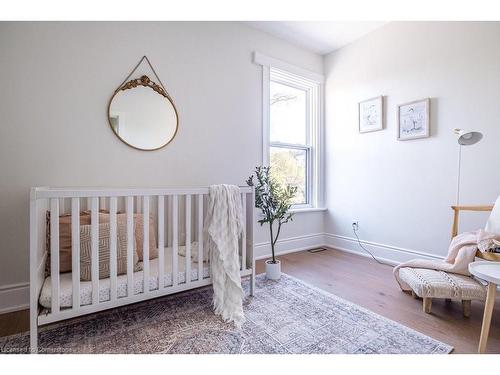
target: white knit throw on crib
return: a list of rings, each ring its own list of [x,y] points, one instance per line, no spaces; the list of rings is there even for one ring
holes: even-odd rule
[[[243,312],[242,302],[244,294],[241,284],[239,255],[238,250],[238,241],[243,229],[243,214],[240,191],[236,185],[212,185],[209,189],[209,201],[205,225],[207,229],[207,246],[210,256],[211,274],[214,292],[213,301],[215,314],[220,315],[225,322],[233,321],[237,327],[241,327],[245,319]]]

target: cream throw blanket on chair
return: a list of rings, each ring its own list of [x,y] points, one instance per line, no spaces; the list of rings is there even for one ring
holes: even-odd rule
[[[410,286],[405,283],[399,276],[399,270],[405,267],[430,269],[469,276],[468,265],[475,260],[476,249],[485,252],[494,246],[493,239],[500,239],[500,235],[491,233],[480,230],[462,233],[453,238],[449,248],[447,256],[443,261],[439,260],[416,259],[405,262],[394,267],[393,272],[396,279],[402,290],[406,291],[411,290]]]
[[[207,229],[207,246],[210,256],[211,274],[214,292],[213,303],[216,315],[221,315],[225,322],[233,321],[239,329],[245,320],[243,312],[242,302],[244,293],[241,286],[240,265],[238,248],[238,241],[243,229],[243,212],[240,191],[236,185],[212,185],[209,189],[209,201],[205,225]]]

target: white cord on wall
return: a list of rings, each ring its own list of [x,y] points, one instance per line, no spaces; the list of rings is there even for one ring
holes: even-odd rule
[[[357,224],[353,223],[353,232],[357,240],[360,247],[374,259],[377,263],[381,264],[385,264],[377,259],[372,253],[363,246],[357,234]]]

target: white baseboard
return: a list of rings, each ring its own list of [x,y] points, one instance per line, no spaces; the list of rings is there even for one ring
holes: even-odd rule
[[[280,240],[279,239],[276,245],[276,255],[283,255],[289,253],[301,251],[324,246],[324,233],[317,233],[315,234],[292,237]],[[254,250],[256,260],[267,258],[271,256],[271,250],[270,241],[265,243],[260,243],[255,245]]]
[[[0,286],[0,314],[2,314],[22,310],[29,308],[29,283],[18,283],[20,284],[15,284]]]
[[[328,247],[337,249],[346,252],[367,257],[371,257],[359,245],[355,238],[329,233],[317,233],[315,234],[295,237],[283,239],[278,241],[276,254],[279,255],[321,247]],[[434,259],[442,260],[443,257],[436,255],[423,252],[364,240],[360,240],[361,244],[373,254],[378,259],[384,263],[395,265],[415,258]],[[271,255],[270,242],[255,245],[255,254],[257,260],[267,258]]]
[[[384,263],[392,265],[396,265],[409,260],[418,258],[443,260],[443,257],[436,255],[409,249],[402,248],[394,246],[372,242],[370,241],[360,240],[361,244],[375,256],[379,260]],[[326,246],[350,253],[367,257],[372,257],[360,247],[357,239],[350,237],[328,233],[324,233],[325,245]]]

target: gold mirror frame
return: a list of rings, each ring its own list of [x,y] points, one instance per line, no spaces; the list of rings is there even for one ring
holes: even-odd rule
[[[154,69],[146,56],[143,56],[142,58],[133,70],[125,80],[114,92],[108,103],[107,112],[108,123],[111,129],[118,139],[127,145],[137,150],[146,151],[156,151],[168,145],[175,137],[177,133],[179,125],[179,117],[177,109],[171,97],[169,96]],[[175,130],[171,138],[164,144],[153,149],[144,149],[133,145],[124,140],[115,130],[111,122],[111,116],[110,112],[111,108],[111,104],[116,95],[121,91],[125,91],[139,86],[150,87],[151,89],[164,97],[172,105],[176,118]],[[127,81],[134,72],[144,60],[146,60],[160,84],[158,84],[150,79],[147,75],[143,75],[139,78]]]

